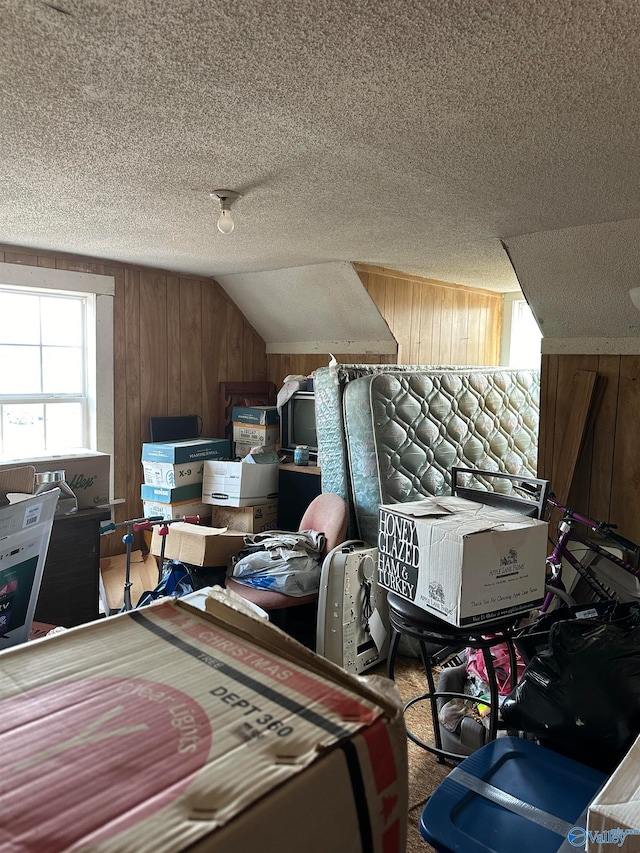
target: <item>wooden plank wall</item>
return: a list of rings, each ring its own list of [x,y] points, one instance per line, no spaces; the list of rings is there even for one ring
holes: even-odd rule
[[[499,365],[503,298],[501,293],[407,275],[394,271],[354,263],[355,269],[398,342],[398,364]]]
[[[501,293],[474,289],[459,285],[422,278],[368,265],[354,264],[354,268],[398,342],[398,357],[379,354],[333,354],[340,363],[478,365],[499,365],[503,298]],[[314,354],[284,355],[268,354],[268,378],[279,387],[285,376],[296,374],[308,375],[329,362],[329,354]]]
[[[277,387],[281,386],[285,377],[289,375],[299,375],[308,376],[317,368],[328,366],[331,356],[327,353],[312,353],[310,354],[267,354],[268,368],[268,378],[275,383]],[[333,353],[338,363],[359,364],[392,364],[397,363],[396,357],[392,355],[352,354],[343,354]]]
[[[160,270],[89,258],[13,248],[0,245],[0,261],[115,276],[114,317],[114,366],[115,456],[113,461],[116,498],[125,498],[125,503],[116,507],[116,521],[139,517],[143,511],[140,496],[141,474],[141,444],[149,439],[148,422],[150,416],[197,414],[203,418],[203,435],[214,436],[218,419],[218,382],[267,379],[265,343],[214,280],[173,274]],[[114,534],[102,538],[103,554],[121,552],[120,538]]]
[[[568,421],[572,403],[569,389],[576,370],[592,370],[605,380],[603,393],[598,406],[593,426],[584,444],[569,495],[570,506],[599,520],[608,520],[618,525],[621,534],[635,541],[640,541],[640,502],[637,497],[640,486],[640,443],[637,438],[637,426],[640,421],[640,355],[543,355],[542,359],[539,458],[538,475],[550,479],[552,490],[554,474],[560,465],[559,454],[564,427]]]

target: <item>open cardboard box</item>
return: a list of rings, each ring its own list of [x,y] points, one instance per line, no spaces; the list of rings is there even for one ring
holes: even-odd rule
[[[8,505],[12,500],[7,495],[32,495],[34,490],[35,476],[35,466],[22,466],[22,467],[0,470],[0,506]]]
[[[512,511],[488,506],[455,496],[422,497],[417,501],[379,506],[378,581],[380,586],[398,595],[442,620],[457,627],[499,619],[541,606],[545,592],[545,573],[548,523]]]
[[[103,557],[100,561],[100,594],[103,606],[106,614],[117,612],[124,606],[124,587],[126,575],[126,554]],[[135,606],[144,592],[155,589],[159,582],[158,567],[155,557],[150,554],[144,555],[139,549],[131,552],[130,561],[131,600]]]
[[[267,853],[304,849],[306,853],[397,853],[405,849],[408,775],[406,737],[399,698],[391,681],[353,676],[301,646],[270,623],[243,614],[212,598],[205,613],[179,600],[170,600],[82,626],[2,653],[3,680],[0,684],[0,741],[3,747],[5,784],[0,790],[2,849],[92,850],[96,853],[134,850],[138,853],[227,853],[256,850]]]

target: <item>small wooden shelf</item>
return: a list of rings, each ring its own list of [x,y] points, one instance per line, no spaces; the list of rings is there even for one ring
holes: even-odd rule
[[[281,471],[287,471],[317,475],[321,475],[321,471],[320,467],[308,465],[309,466],[300,466],[293,463],[283,463],[279,466]]]

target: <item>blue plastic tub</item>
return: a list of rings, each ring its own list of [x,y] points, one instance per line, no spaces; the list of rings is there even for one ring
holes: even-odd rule
[[[489,743],[461,762],[445,779],[431,796],[421,814],[420,829],[422,837],[441,853],[556,853],[564,843],[567,850],[580,850],[579,846],[568,842],[569,836],[574,842],[584,835],[578,828],[586,826],[586,809],[606,779],[606,775],[527,740],[511,737],[503,737]]]

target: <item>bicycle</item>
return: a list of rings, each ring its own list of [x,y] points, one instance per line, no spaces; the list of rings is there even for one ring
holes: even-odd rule
[[[640,581],[640,568],[638,561],[640,546],[615,532],[617,525],[593,519],[561,504],[551,492],[546,499],[547,509],[561,511],[562,516],[558,524],[559,534],[553,548],[546,561],[548,571],[547,594],[540,610],[546,613],[556,596],[569,605],[581,604],[566,590],[563,578],[563,559],[569,564],[584,583],[591,600],[605,601],[620,601],[640,597],[640,587],[637,597],[632,592],[622,593],[616,587],[616,579],[621,586],[624,582],[624,574],[615,579],[614,573],[607,570],[604,578],[602,569],[598,569],[597,558],[602,558],[625,573]],[[586,534],[576,528],[576,524],[587,529]],[[622,551],[623,557],[612,551],[612,547]],[[599,538],[595,540],[591,534],[595,534]]]

